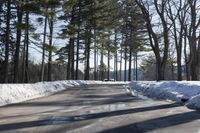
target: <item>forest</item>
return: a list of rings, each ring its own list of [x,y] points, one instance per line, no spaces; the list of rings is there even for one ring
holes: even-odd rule
[[[143,80],[179,80],[200,80],[200,8],[200,0],[104,0],[5,0],[0,0],[0,83],[26,83],[42,81],[65,80],[77,80],[81,79],[86,80],[109,80],[112,78],[117,81],[125,81],[138,80],[138,72],[142,70],[143,76]],[[39,61],[35,61],[33,57],[38,58]]]

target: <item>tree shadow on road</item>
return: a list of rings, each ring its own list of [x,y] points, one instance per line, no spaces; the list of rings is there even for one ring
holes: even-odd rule
[[[102,131],[97,133],[99,133],[133,133],[142,133],[150,131],[157,129],[165,128],[167,127],[174,126],[186,123],[192,122],[192,121],[200,119],[200,113],[197,111],[190,111],[192,112],[187,112],[179,114],[169,115],[171,116],[166,116],[158,118],[148,120],[140,122],[134,123],[127,125],[111,129]]]
[[[29,121],[13,123],[3,124],[0,125],[0,131],[14,130],[19,129],[34,127],[37,127],[51,125],[63,125],[72,124],[75,122],[80,122],[84,121],[97,119],[101,118],[105,118],[115,116],[117,116],[129,114],[141,112],[158,110],[172,108],[180,106],[177,104],[167,104],[163,105],[153,106],[137,108],[123,110],[119,110],[104,112],[89,114],[78,115],[72,116],[61,116],[51,119],[53,118],[49,118],[33,121]],[[137,123],[137,125],[148,125],[152,123],[154,125],[150,126],[149,125],[149,130],[152,130],[152,128],[156,128],[157,123],[158,124],[157,128],[166,127],[172,125],[176,125],[176,124],[189,122],[200,118],[200,114],[195,111],[191,112],[179,114],[159,118],[142,122],[143,123]],[[121,127],[114,129],[112,129],[104,132],[114,132],[120,130],[128,128],[132,125],[127,125],[127,127]],[[169,123],[163,125],[162,122],[164,119],[170,122],[167,122]],[[176,121],[177,119],[181,119],[183,121]]]
[[[127,94],[122,94],[118,95],[114,94],[116,95],[110,95],[106,97],[106,96],[101,95],[97,96],[98,95],[92,96],[84,96],[84,98],[76,98],[72,100],[65,100],[47,101],[33,101],[21,103],[10,105],[8,106],[11,107],[26,107],[43,106],[84,106],[91,105],[89,106],[96,105],[113,104],[119,102],[133,102],[135,101],[144,100],[137,97],[133,97],[125,95]]]

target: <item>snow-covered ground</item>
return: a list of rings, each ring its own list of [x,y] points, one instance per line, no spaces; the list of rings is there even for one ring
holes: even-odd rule
[[[68,80],[70,81],[65,80],[67,81],[63,81],[45,82],[40,82],[32,84],[0,84],[0,106],[7,105],[7,104],[16,103],[32,99],[40,97],[47,96],[66,89],[77,86],[91,85],[102,84],[126,84],[123,82],[111,82],[93,81],[74,80]]]
[[[138,95],[138,94],[146,96],[152,98],[158,99],[162,99],[174,101],[185,104],[188,108],[196,109],[200,109],[200,82],[198,81],[180,81],[182,82],[176,81],[164,81],[160,82],[152,81],[142,81],[136,82],[134,81],[130,83],[128,88],[127,91],[133,95]]]

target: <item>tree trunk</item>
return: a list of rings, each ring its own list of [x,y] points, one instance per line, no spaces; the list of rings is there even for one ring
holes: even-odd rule
[[[108,67],[107,70],[108,68],[107,73],[107,79],[109,82],[110,78],[110,50],[108,50],[108,58],[107,63]]]
[[[67,72],[67,80],[72,79],[73,76],[72,75],[73,72],[71,71],[73,70],[72,67],[73,67],[72,63],[74,63],[72,55],[73,57],[74,55],[73,56],[74,52],[72,52],[74,49],[74,39],[72,36],[69,41],[69,42],[68,46],[69,44],[68,51],[68,57]]]
[[[156,63],[157,69],[157,81],[165,80],[164,79],[164,77],[165,69],[163,65],[160,64],[162,63],[157,61],[157,65]]]
[[[77,36],[77,44],[76,48],[77,46],[76,55],[76,75],[75,73],[76,77],[76,80],[78,80],[79,64],[79,54],[80,40],[80,31],[78,31]]]
[[[182,81],[182,71],[181,58],[181,51],[179,51],[182,49],[177,50],[177,79],[178,81]]]
[[[7,83],[8,81],[8,76],[9,60],[9,55],[10,39],[10,28],[11,12],[11,0],[8,0],[7,3],[7,8],[6,23],[6,36],[5,40],[6,38],[5,43],[5,58],[4,69],[3,73],[4,71],[4,83]]]
[[[86,42],[86,50],[85,48],[86,56],[86,62],[85,75],[84,80],[89,80],[90,76],[89,78],[90,66],[90,51],[91,37],[91,33],[92,35],[91,30],[90,28],[87,34],[88,34],[88,36]]]
[[[100,76],[99,71],[99,59],[98,52],[99,54],[99,49],[97,47],[97,79],[98,81],[100,79],[99,74]]]
[[[131,79],[132,75],[132,48],[130,48],[129,53],[129,66],[128,77],[128,81],[129,81],[133,80]]]
[[[74,37],[71,45],[71,71],[70,69],[71,73],[71,79],[74,80],[75,79],[75,75],[73,74],[75,74],[74,67],[75,62],[74,59],[74,52],[75,54],[74,49],[75,48],[74,43],[75,42]]]
[[[103,65],[104,67],[103,59],[104,61],[103,52],[103,43],[102,45],[101,48],[102,46],[101,50],[101,54],[100,67],[101,80],[103,81],[104,79],[104,74]]]
[[[183,40],[183,26],[181,26],[181,30],[179,34],[179,40],[176,50],[177,48],[177,75],[178,73],[177,78],[178,81],[182,81],[182,63],[181,59],[182,55],[182,50],[183,44],[182,46]]]
[[[47,27],[47,23],[48,19],[46,15],[45,18],[44,29],[43,36],[43,40],[42,53],[42,59],[41,70],[40,81],[44,81],[44,77],[45,63],[45,52],[46,38]]]
[[[77,46],[76,53],[76,66],[75,79],[78,80],[79,76],[78,78],[79,66],[79,55],[80,43],[80,39],[81,25],[81,0],[78,0],[78,7],[79,5],[78,13],[78,25],[77,38],[77,42],[76,46],[77,44],[76,48]]]
[[[199,27],[200,23],[195,23],[198,22],[197,10],[198,6],[197,8],[197,2],[193,0],[188,2],[190,9],[190,14],[191,22],[189,30],[189,43],[191,51],[191,70],[190,68],[191,72],[191,79],[194,80],[198,80],[198,71],[197,66],[198,68],[197,53],[197,30]]]
[[[189,37],[189,42],[191,49],[191,67],[190,65],[191,70],[190,68],[191,74],[191,80],[195,81],[198,80],[198,76],[197,67],[198,63],[197,65],[197,54],[196,50],[197,52],[196,41],[196,33],[193,33],[193,35]]]
[[[21,82],[24,83],[25,82],[25,78],[26,64],[25,62],[26,58],[26,39],[25,37],[23,44],[24,44],[23,47],[23,54],[22,59],[23,57],[22,62],[22,77]]]
[[[50,50],[49,48],[48,61],[48,81],[52,81],[52,47],[53,43],[52,45],[53,37],[53,29],[54,25],[53,18],[52,16],[49,21],[50,21],[49,26],[50,33],[49,42],[49,46]]]
[[[20,50],[21,36],[21,28],[19,27],[17,27],[16,44],[15,54],[14,61],[14,83],[18,83],[19,81],[19,54]],[[21,9],[19,8],[21,7],[17,7],[17,14],[18,24],[22,24],[22,14],[23,14]]]
[[[70,33],[71,31],[70,35],[69,44],[67,45],[70,45],[66,47],[68,47],[68,58],[67,73],[67,80],[72,79],[74,79],[74,62],[75,64],[74,59],[74,48],[75,38],[74,40],[75,34],[74,29],[69,29],[71,30]],[[74,18],[75,20],[74,15],[74,9],[75,11],[74,6],[71,13],[72,14],[71,17],[70,24],[73,25],[74,25]]]
[[[136,77],[135,79],[137,82],[138,78],[138,54],[136,50],[135,55],[135,73]]]
[[[97,49],[96,36],[96,30],[94,30],[94,39],[95,37],[94,42],[94,80],[97,80],[97,62],[98,64],[97,59],[97,55],[98,57],[97,53]]]
[[[197,56],[197,67],[196,65],[197,69],[198,79],[199,81],[200,75],[199,77],[200,71],[200,32],[198,38],[198,43]]]
[[[115,66],[115,72],[114,70],[115,76],[115,80],[118,81],[118,52],[116,49],[115,56],[115,62],[114,60]],[[115,31],[115,47],[117,50],[117,31]]]
[[[122,56],[123,53],[122,48],[122,43],[121,45],[120,58],[120,81],[122,81],[122,62],[123,56],[122,58],[123,54]]]
[[[182,47],[183,31],[184,25],[183,27],[183,22],[185,18],[185,14],[184,16],[182,12],[180,16],[180,12],[178,8],[177,11],[177,15],[176,15],[173,14],[171,5],[168,2],[169,6],[169,17],[172,22],[174,35],[172,36],[174,36],[174,40],[176,48],[177,60],[177,80],[180,81],[182,80],[182,66],[181,61]],[[180,31],[177,30],[177,24],[175,15],[176,16],[178,15],[178,18],[181,25],[180,26]],[[179,31],[179,38],[178,40],[178,36],[177,34]],[[173,72],[172,75],[174,75]],[[173,67],[173,62],[172,65]],[[179,8],[181,8],[180,6]]]
[[[125,59],[124,72],[124,81],[127,81],[127,44],[125,44],[125,52],[124,53],[125,57],[124,61]]]
[[[171,79],[174,80],[175,79],[174,72],[174,65],[172,61],[171,66]]]
[[[134,77],[133,75],[133,80],[136,80],[136,56],[134,54],[134,58],[133,67],[134,65],[133,69],[133,73]]]
[[[68,49],[67,47],[68,54],[68,58],[67,67],[67,75],[66,79],[69,80],[71,76],[71,71],[70,73],[71,67],[71,44],[73,40],[71,39],[73,38],[70,38],[68,46],[69,45]]]
[[[115,76],[115,80],[118,81],[119,80],[118,77],[118,57],[117,56],[118,52],[116,50],[115,57],[115,62],[114,60],[115,66],[115,72],[114,70]]]
[[[191,61],[188,61],[187,48],[187,37],[185,32],[184,39],[184,51],[185,61],[184,59],[185,63],[185,67],[186,79],[188,81],[190,81],[190,72],[189,68],[190,70],[189,63]]]
[[[28,75],[29,71],[28,73],[29,69],[29,13],[27,10],[26,15],[26,27],[25,34],[26,48],[26,53],[25,68],[25,83],[28,83],[29,81],[29,73]]]

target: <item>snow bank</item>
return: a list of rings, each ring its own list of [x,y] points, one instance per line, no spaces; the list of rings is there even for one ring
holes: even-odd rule
[[[187,107],[195,109],[200,109],[200,82],[196,81],[180,81],[182,82],[174,81],[164,81],[160,82],[152,81],[143,81],[139,82],[131,82],[128,87],[132,89],[127,91],[131,92],[133,95],[140,94],[141,94],[151,98],[162,99],[170,100],[175,101],[179,103],[184,103]]]
[[[67,81],[63,81],[45,82],[40,82],[32,84],[0,84],[0,106],[6,105],[7,104],[16,103],[36,98],[50,95],[60,91],[66,90],[65,89],[77,86],[86,85],[105,84],[126,84],[123,82],[111,82],[93,81],[74,80],[68,80],[70,81],[65,80]]]

